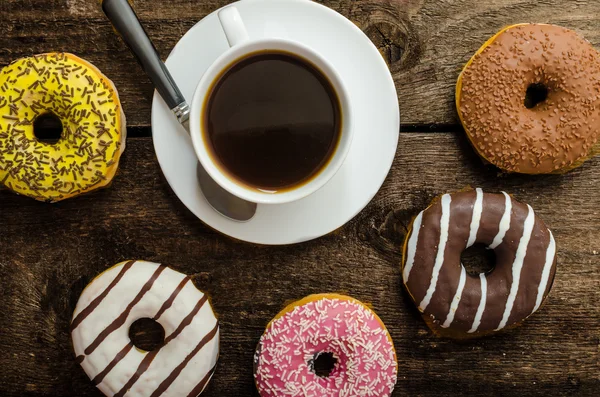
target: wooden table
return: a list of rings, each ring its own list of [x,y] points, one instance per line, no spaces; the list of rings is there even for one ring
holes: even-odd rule
[[[531,176],[505,175],[478,160],[458,123],[453,104],[454,84],[462,66],[486,39],[505,25],[521,22],[549,22],[575,29],[600,49],[600,3],[596,0],[357,0],[328,0],[322,2],[352,20],[370,36],[390,65],[398,91],[402,121],[397,157],[385,184],[370,205],[343,228],[318,240],[294,246],[266,247],[235,241],[207,228],[182,205],[166,183],[157,164],[150,135],[150,110],[153,88],[93,0],[0,0],[0,67],[21,56],[57,50],[72,52],[92,61],[117,84],[129,124],[129,140],[118,175],[109,189],[50,206],[0,190],[0,396],[100,396],[74,359],[68,330],[72,312],[82,288],[107,266],[132,257],[164,263],[189,274],[211,296],[221,323],[221,359],[205,396],[256,396],[252,373],[252,354],[265,325],[287,302],[312,293],[329,291],[344,292],[372,305],[390,329],[399,357],[399,378],[394,396],[488,395],[599,395],[600,379],[600,156],[567,175]],[[558,245],[558,270],[553,289],[544,308],[516,330],[483,339],[460,342],[433,337],[400,284],[400,247],[410,220],[438,194],[478,185],[490,191],[504,190],[531,204],[554,232]],[[224,0],[135,0],[134,6],[161,54],[166,55],[182,35],[197,21],[228,2]]]

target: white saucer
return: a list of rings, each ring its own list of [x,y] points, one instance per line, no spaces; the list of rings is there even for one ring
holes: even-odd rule
[[[329,8],[307,0],[243,0],[235,4],[239,11],[251,37],[283,37],[298,41],[311,47],[329,60],[346,83],[355,114],[354,124],[356,129],[351,149],[340,171],[322,188],[315,193],[297,202],[279,205],[259,205],[255,215],[248,223],[232,221],[213,210],[206,201],[197,181],[197,159],[189,137],[160,97],[155,92],[152,109],[152,123],[153,139],[158,161],[169,184],[179,198],[198,218],[211,227],[234,238],[260,244],[289,244],[302,242],[320,237],[344,225],[365,207],[380,188],[390,168],[396,152],[399,130],[399,108],[394,83],[388,68],[375,46],[353,23]],[[191,28],[177,44],[165,62],[187,100],[191,101],[194,90],[204,71],[220,54],[229,48],[215,11]]]

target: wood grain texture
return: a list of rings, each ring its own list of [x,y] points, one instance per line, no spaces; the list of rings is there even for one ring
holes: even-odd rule
[[[593,0],[326,0],[321,2],[351,19],[373,40],[390,66],[398,91],[403,125],[416,133],[401,135],[397,156],[387,181],[370,205],[342,229],[315,241],[291,247],[261,247],[229,239],[204,226],[178,200],[162,177],[149,139],[129,139],[120,172],[109,189],[49,206],[0,189],[0,396],[101,396],[74,360],[67,327],[80,292],[93,277],[114,263],[133,258],[157,261],[193,275],[195,283],[210,295],[221,322],[221,357],[214,377],[203,396],[256,396],[251,370],[253,350],[267,322],[288,302],[316,292],[344,292],[371,304],[388,326],[398,350],[400,375],[394,396],[598,395],[600,378],[600,157],[567,175],[533,176],[504,175],[481,163],[458,128],[453,102],[454,83],[463,65],[487,38],[504,26],[521,22],[547,22],[575,29],[600,49],[600,2]],[[400,247],[410,220],[435,196],[471,185],[494,191],[505,190],[532,206],[555,233],[558,246],[558,273],[547,304],[521,327],[510,332],[478,340],[458,342],[433,337],[401,286]],[[134,135],[149,135],[152,86],[100,11],[97,0],[0,0],[0,67],[20,57],[48,51],[71,51],[91,61],[107,74],[118,87]],[[225,0],[133,0],[134,6],[163,58],[183,34],[200,19],[229,2]]]
[[[110,265],[126,259],[137,258],[164,263],[194,276],[195,283],[209,293],[222,325],[221,356],[216,373],[203,396],[256,396],[252,374],[252,354],[266,323],[288,302],[318,292],[344,292],[372,305],[390,330],[399,356],[399,378],[394,396],[451,396],[596,395],[600,383],[600,209],[600,157],[569,174],[534,177],[498,174],[493,167],[483,166],[461,133],[414,133],[401,135],[397,156],[387,181],[371,204],[343,228],[315,241],[288,247],[263,247],[235,241],[214,232],[197,220],[176,198],[162,177],[149,138],[130,139],[119,174],[110,188],[53,205],[39,203],[3,190],[0,194],[0,396],[101,396],[74,360],[68,331],[71,315],[81,291],[92,278]],[[469,186],[479,186],[490,191],[506,190],[532,206],[554,232],[558,246],[558,272],[547,304],[521,327],[513,331],[473,341],[457,342],[433,337],[401,286],[400,249],[409,221],[437,195]]]
[[[399,96],[402,123],[406,125],[437,124],[455,124],[457,120],[453,103],[454,84],[463,66],[478,48],[490,37],[504,26],[524,22],[553,23],[573,29],[582,34],[600,50],[600,2],[595,0],[433,0],[325,0],[319,2],[336,10],[358,25],[378,47],[390,66]],[[114,81],[120,93],[129,126],[149,126],[153,88],[125,46],[115,34],[101,11],[97,0],[1,0],[0,5],[0,67],[18,58],[47,51],[70,51],[94,63]],[[227,4],[227,0],[198,1],[194,0],[176,0],[166,1],[134,0],[134,6],[160,54],[165,57],[185,32],[206,15]]]

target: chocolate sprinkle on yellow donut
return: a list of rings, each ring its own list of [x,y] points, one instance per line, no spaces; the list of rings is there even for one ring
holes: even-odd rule
[[[20,59],[2,69],[0,73],[0,182],[15,192],[43,201],[52,202],[58,201],[105,186],[110,182],[116,172],[125,141],[125,119],[115,87],[97,68],[72,54],[64,53],[48,53]],[[34,122],[38,116],[53,114],[61,121],[63,128],[61,137],[55,144],[45,143],[37,139],[34,133]]]
[[[458,112],[471,143],[482,157],[505,171],[533,174],[567,171],[579,165],[595,153],[600,135],[600,53],[588,42],[573,31],[558,26],[538,24],[522,24],[506,28],[486,42],[466,66],[458,80],[456,94]],[[533,87],[545,90],[539,103],[526,106],[527,91]]]

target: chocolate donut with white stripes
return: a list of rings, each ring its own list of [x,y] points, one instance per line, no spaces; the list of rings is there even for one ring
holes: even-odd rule
[[[432,331],[441,336],[457,338],[466,338],[484,335],[515,326],[539,309],[551,289],[556,269],[556,244],[551,232],[530,206],[513,200],[507,193],[497,194],[485,193],[479,188],[475,190],[442,195],[415,218],[404,245],[402,266],[403,280],[408,291]],[[485,245],[494,250],[496,257],[495,267],[487,274],[469,275],[461,261],[462,252],[476,243]]]
[[[132,260],[115,265],[98,276],[84,289],[76,306],[71,325],[71,334],[76,358],[92,381],[106,396],[181,396],[196,397],[203,391],[213,374],[219,353],[219,325],[206,295],[195,287],[190,277],[162,265],[149,262]],[[152,318],[164,328],[166,338],[157,348],[149,352],[138,349],[129,338],[129,329],[132,323],[141,318]]]

